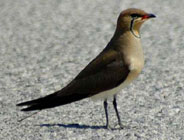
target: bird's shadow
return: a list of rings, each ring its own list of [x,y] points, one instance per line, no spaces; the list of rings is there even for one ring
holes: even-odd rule
[[[106,126],[95,126],[91,125],[93,126],[87,125],[85,125],[81,124],[83,125],[79,124],[41,124],[38,126],[43,127],[52,127],[57,126],[65,128],[70,128],[85,129],[97,129],[95,130],[100,129],[107,129]]]

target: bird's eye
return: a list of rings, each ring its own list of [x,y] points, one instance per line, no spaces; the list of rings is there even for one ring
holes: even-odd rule
[[[141,15],[137,14],[131,14],[132,19],[133,18],[137,18],[142,16]]]

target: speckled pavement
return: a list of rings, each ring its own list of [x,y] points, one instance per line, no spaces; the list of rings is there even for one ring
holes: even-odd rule
[[[76,1],[67,0],[0,0],[0,106],[0,139],[3,140],[184,140],[184,44],[184,13],[184,0],[155,0],[149,1],[107,0],[74,0]],[[118,106],[123,124],[130,127],[121,130],[117,129],[111,130],[104,129],[105,121],[105,115],[101,101],[94,102],[90,99],[85,99],[74,103],[43,111],[19,123],[19,119],[31,114],[20,111],[16,104],[25,101],[47,95],[62,88],[78,74],[106,45],[114,33],[117,17],[121,11],[131,7],[139,8],[157,15],[156,19],[151,20],[144,24],[141,31],[142,41],[145,57],[145,67],[139,78],[121,92],[118,96]],[[113,104],[109,104],[110,125],[114,128],[118,128],[117,121],[112,105]]]

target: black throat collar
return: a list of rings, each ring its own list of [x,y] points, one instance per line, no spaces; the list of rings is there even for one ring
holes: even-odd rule
[[[132,33],[135,37],[140,39],[142,37],[140,35],[136,35],[134,32],[133,28],[134,24],[134,19],[135,21],[134,17],[131,21],[130,28],[131,33]]]

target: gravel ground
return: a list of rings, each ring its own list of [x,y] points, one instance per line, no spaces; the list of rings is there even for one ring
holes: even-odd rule
[[[0,0],[0,102],[0,140],[7,140],[83,140],[102,140],[184,140],[184,77],[183,73],[184,69],[184,33],[183,0],[166,0],[138,1],[134,2],[126,0],[72,0],[4,0]],[[118,97],[118,105],[123,124],[130,126],[130,129],[114,130],[107,130],[102,127],[105,125],[105,115],[101,101],[94,102],[89,99],[82,100],[71,104],[43,111],[19,123],[18,120],[30,114],[22,112],[15,105],[20,102],[40,97],[51,93],[62,88],[77,75],[79,71],[103,49],[114,33],[117,18],[120,12],[124,9],[134,7],[156,14],[157,18],[149,21],[145,23],[142,29],[142,42],[146,61],[144,70],[136,81],[128,87],[124,89]],[[117,120],[111,103],[109,107],[110,122],[111,126],[117,128]]]

